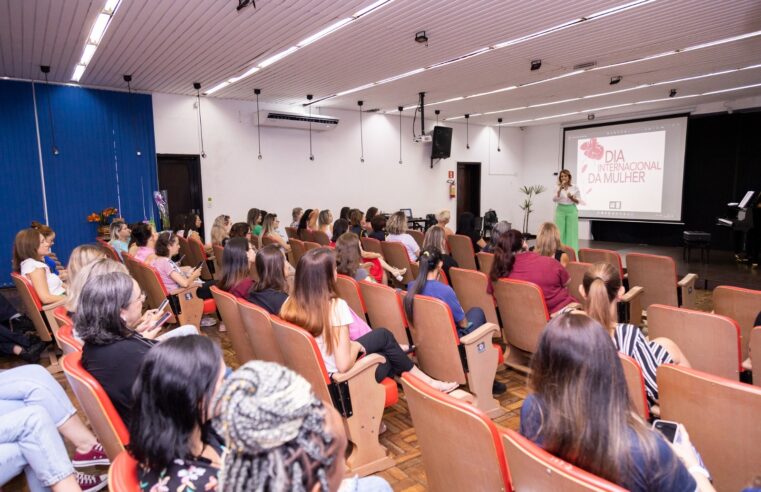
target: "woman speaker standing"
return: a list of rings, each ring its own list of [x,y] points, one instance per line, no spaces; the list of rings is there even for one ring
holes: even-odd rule
[[[572,178],[571,174],[568,170],[564,169],[559,173],[557,190],[553,196],[553,201],[557,203],[556,209],[555,222],[560,231],[561,239],[562,244],[572,247],[576,251],[578,251],[578,212],[577,205],[580,201],[580,190],[572,184]]]

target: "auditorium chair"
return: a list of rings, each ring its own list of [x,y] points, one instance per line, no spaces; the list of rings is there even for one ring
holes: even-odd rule
[[[578,261],[576,251],[570,246],[564,245],[560,245],[560,249],[568,255],[570,261],[574,262]]]
[[[273,244],[278,245],[279,243],[274,239],[268,236],[263,236],[261,239],[261,247],[264,247]]]
[[[129,434],[125,425],[102,386],[82,365],[82,351],[75,351],[62,357],[61,362],[66,378],[107,456],[112,462],[125,448],[129,441]]]
[[[178,238],[180,248],[179,252],[182,258],[181,266],[189,266],[194,267],[199,263],[191,264],[190,246],[189,248],[188,240],[185,237],[178,235],[175,236]]]
[[[314,242],[318,243],[321,246],[330,246],[330,237],[324,231],[316,230],[312,232]]]
[[[629,285],[643,287],[644,291],[642,295],[642,309],[647,310],[650,305],[655,303],[678,307],[695,308],[695,283],[698,278],[697,274],[691,273],[679,280],[677,276],[676,266],[673,259],[667,256],[635,253],[628,253],[626,259]]]
[[[74,352],[82,351],[83,343],[75,338],[73,332],[73,325],[69,324],[61,325],[61,326],[56,334],[56,338],[61,349],[64,355]]]
[[[156,309],[165,299],[169,299],[169,304],[175,319],[170,319],[170,323],[178,323],[182,325],[189,324],[199,327],[202,314],[211,314],[216,312],[216,305],[213,299],[202,300],[196,296],[197,284],[186,288],[180,288],[172,292],[167,290],[157,270],[153,267],[133,258],[127,254],[123,254],[124,259],[130,273],[145,293],[147,305],[151,309]]]
[[[754,327],[751,332],[750,336],[749,347],[750,355],[752,366],[753,384],[757,386],[761,386],[761,327]]]
[[[365,321],[367,320],[367,312],[358,281],[351,277],[342,274],[338,274],[336,280],[336,289],[339,297],[345,301],[355,314]]]
[[[738,381],[741,368],[741,350],[740,329],[736,321],[728,317],[705,312],[656,304],[652,304],[648,311],[648,335],[651,340],[661,337],[671,339],[681,350],[694,369],[732,380]]]
[[[319,243],[311,241],[304,241],[304,246],[305,252],[307,252],[311,250],[320,248],[321,246]]]
[[[500,278],[494,285],[494,294],[502,321],[503,337],[507,344],[507,357],[505,361],[507,365],[523,372],[528,372],[528,359],[535,351],[540,336],[550,317],[543,294],[539,286],[530,282],[505,278]]]
[[[113,492],[142,492],[138,477],[138,463],[127,451],[123,451],[113,460],[108,472],[108,481],[109,489]]]
[[[421,249],[422,249],[425,235],[422,231],[411,229],[410,228],[407,232],[416,242]]]
[[[236,296],[220,289],[217,285],[210,288],[222,321],[225,324],[226,330],[229,337],[238,362],[241,365],[255,358],[253,348],[243,323],[240,313]]]
[[[713,486],[720,491],[738,491],[748,486],[761,472],[761,426],[758,419],[761,414],[761,388],[729,380],[690,368],[668,364],[658,367],[657,377],[661,419],[683,423],[689,434],[691,442],[700,453],[703,461],[713,478]]]
[[[413,342],[404,310],[401,297],[394,288],[380,284],[360,281],[359,285],[370,326],[374,328],[386,328],[393,334],[396,341],[401,345],[412,345]]]
[[[306,251],[304,242],[295,238],[293,238],[288,242],[291,247],[291,254],[292,266],[295,268],[298,264],[301,258],[305,253]]]
[[[494,299],[487,291],[489,280],[487,275],[478,271],[460,268],[452,267],[449,271],[451,279],[451,284],[464,311],[466,312],[472,308],[477,307],[481,308],[484,312],[487,322],[501,326]]]
[[[343,418],[350,446],[350,451],[346,460],[349,473],[365,476],[393,467],[395,463],[385,447],[378,440],[384,408],[395,404],[399,398],[396,384],[393,379],[387,378],[380,383],[375,381],[375,373],[377,366],[386,360],[378,354],[367,355],[359,359],[350,370],[344,373],[328,374],[315,338],[301,328],[277,317],[273,316],[271,320],[276,341],[284,357],[286,366],[299,374],[310,382],[317,397],[326,402],[332,402]]]
[[[288,240],[296,238],[297,240],[297,228],[291,227],[285,227],[286,237],[287,235]]]
[[[431,377],[443,381],[454,381],[462,385],[467,383],[469,390],[474,396],[474,405],[493,418],[500,416],[506,412],[493,396],[492,391],[497,367],[503,363],[502,350],[492,342],[492,337],[500,330],[496,324],[487,323],[460,339],[449,306],[439,299],[416,294],[414,301],[413,318],[410,323],[410,328],[415,345],[415,352],[420,368]]]
[[[409,373],[404,373],[401,381],[419,445],[426,477],[427,489],[433,492],[464,491],[512,491],[498,426],[480,409],[435,389]]]
[[[580,292],[579,288],[583,283],[583,278],[588,269],[594,265],[590,263],[571,261],[565,266],[566,270],[570,276],[570,280],[567,286],[568,292],[578,302],[582,304],[585,302],[584,298]]]
[[[649,404],[647,398],[643,373],[639,364],[635,359],[625,354],[618,352],[619,359],[622,366],[629,396],[629,398],[637,413],[646,423],[650,417]]]
[[[739,324],[742,338],[742,356],[743,360],[748,357],[748,345],[750,338],[750,334],[757,316],[761,310],[761,290],[754,290],[729,286],[717,286],[713,292],[713,304],[715,313],[732,318]]]
[[[47,305],[43,305],[38,296],[30,280],[23,275],[15,272],[11,272],[11,276],[19,296],[23,304],[26,314],[32,322],[35,328],[37,336],[44,342],[57,341],[52,337],[56,335],[58,329],[58,325],[53,315],[54,310],[64,304],[65,299]],[[47,370],[53,374],[61,371],[54,348],[50,347],[46,351],[50,364]]]
[[[623,266],[622,260],[620,254],[616,251],[604,249],[583,248],[579,249],[578,257],[580,262],[591,264],[600,263],[605,263],[610,265],[619,272],[619,274],[623,283],[626,278],[626,271]]]
[[[120,256],[113,246],[110,245],[109,242],[104,239],[100,238],[96,238],[97,243],[101,246],[106,253],[109,258],[116,261],[121,263],[122,261]]]
[[[251,348],[254,359],[284,364],[284,358],[276,341],[271,323],[271,316],[266,310],[243,299],[236,299],[237,306],[241,320]]]
[[[405,247],[402,243],[383,241],[381,245],[385,261],[392,266],[399,269],[407,269],[401,282],[401,286],[406,289],[406,286],[416,278],[417,274],[418,264],[412,262]],[[399,283],[395,278],[392,282]],[[414,264],[415,270],[412,269]]]
[[[366,237],[362,237],[360,240],[362,248],[365,251],[371,252],[383,255],[383,250],[381,245],[381,241],[374,238]]]
[[[215,276],[217,280],[221,278],[223,261],[224,247],[218,244],[213,244],[212,247],[214,258]]]
[[[73,325],[73,320],[69,315],[65,305],[58,305],[53,311],[53,316],[59,328],[67,324]]]
[[[483,252],[479,252],[475,255],[478,262],[478,270],[487,275],[487,277],[490,275],[492,267],[494,261],[494,257],[493,253]]]
[[[570,464],[552,455],[531,441],[512,430],[502,428],[500,432],[512,487],[512,491],[550,491],[573,492],[595,491],[602,492],[625,492],[625,489]]]
[[[314,242],[314,237],[312,231],[308,229],[301,229],[303,230],[299,231],[299,235],[298,239],[299,239],[304,242]]]
[[[213,276],[209,268],[208,261],[208,257],[204,246],[201,241],[194,237],[187,240],[188,250],[188,255],[187,259],[189,260],[192,267],[194,268],[199,264],[201,264],[201,274],[200,278],[205,281],[212,280]]]
[[[471,270],[477,270],[475,258],[475,253],[471,239],[468,236],[456,234],[447,236],[447,242],[450,253],[452,257],[457,263],[459,267]]]

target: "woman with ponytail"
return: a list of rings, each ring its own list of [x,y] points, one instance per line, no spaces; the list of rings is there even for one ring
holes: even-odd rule
[[[604,327],[613,340],[617,350],[635,359],[642,369],[648,400],[651,406],[658,402],[658,390],[656,378],[656,369],[662,364],[673,363],[690,368],[689,362],[679,348],[671,339],[661,337],[649,341],[637,327],[631,324],[617,323],[617,303],[625,292],[617,269],[606,263],[597,263],[588,269],[579,288],[580,293],[584,298],[585,312]]]
[[[534,252],[526,251],[526,244],[521,232],[512,229],[498,237],[494,251],[494,261],[490,275],[491,282],[495,282],[502,278],[528,281],[538,285],[541,289],[549,312],[554,313],[576,301],[568,292],[567,285],[570,281],[570,276],[560,263],[553,258],[540,255]],[[488,284],[488,290],[492,294],[492,284]]]

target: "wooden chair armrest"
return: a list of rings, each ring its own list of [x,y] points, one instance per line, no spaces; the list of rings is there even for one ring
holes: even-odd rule
[[[374,381],[375,373],[375,367],[387,361],[384,357],[378,354],[369,354],[359,359],[348,371],[341,373],[334,373],[332,379],[336,382],[342,382],[350,380],[367,371],[372,370],[370,374]]]
[[[195,296],[195,292],[199,286],[197,285],[191,285],[191,286],[183,288],[179,288],[173,291],[168,292],[171,295],[180,295],[184,293],[192,291]]]
[[[51,311],[55,309],[60,306],[64,305],[66,301],[66,299],[62,299],[55,302],[48,304],[42,306],[43,311],[48,312],[46,311]]]
[[[689,273],[683,277],[678,283],[679,288],[680,287],[684,287],[693,284],[697,281],[698,277],[698,275],[694,273]]]
[[[644,288],[641,286],[633,286],[621,297],[621,301],[626,303],[630,303],[636,298],[644,293]]]
[[[464,345],[468,346],[483,341],[487,341],[491,344],[492,334],[495,333],[499,333],[500,330],[497,324],[491,323],[486,323],[474,331],[460,338],[460,342]]]

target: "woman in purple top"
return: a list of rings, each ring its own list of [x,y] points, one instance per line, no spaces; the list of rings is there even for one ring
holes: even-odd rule
[[[512,229],[498,238],[494,251],[494,261],[490,275],[490,279],[494,282],[501,278],[507,278],[531,282],[538,285],[541,289],[549,312],[553,313],[576,301],[568,292],[567,285],[570,280],[570,276],[560,263],[553,258],[542,256],[534,252],[526,251],[526,245],[521,232]],[[489,287],[491,293],[491,283]]]

